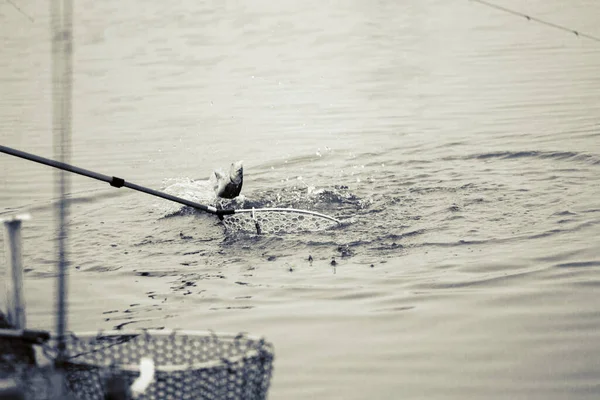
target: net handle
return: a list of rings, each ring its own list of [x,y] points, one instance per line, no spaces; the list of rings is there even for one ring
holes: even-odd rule
[[[46,158],[22,151],[5,146],[0,145],[0,152],[52,167],[84,176],[101,181],[105,182],[116,188],[124,187],[175,202],[188,206],[213,214],[217,214],[217,208],[197,203],[175,196],[149,188],[129,182],[122,178],[104,175],[99,173],[81,168],[61,162]]]
[[[126,181],[125,179],[113,176],[109,176],[43,157],[15,149],[6,146],[0,145],[0,152],[59,169],[77,174],[108,183],[112,186],[117,188],[124,187],[175,202],[216,215],[222,220],[224,216],[239,213],[266,212],[283,212],[305,214],[319,217],[341,224],[339,220],[324,214],[311,211],[289,208],[268,208],[246,209],[226,209],[220,210],[215,207],[201,204],[149,188]]]

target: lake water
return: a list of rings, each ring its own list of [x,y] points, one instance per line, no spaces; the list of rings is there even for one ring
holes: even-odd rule
[[[229,235],[215,218],[139,193],[73,175],[71,182],[69,328],[75,331],[121,328],[177,328],[261,334],[275,345],[276,359],[270,399],[460,398],[587,399],[600,396],[600,305],[600,185],[600,43],[463,0],[249,2],[84,0],[76,3],[72,164],[160,190],[186,184],[191,179],[207,179],[212,169],[245,159],[244,196],[260,205],[298,206],[343,219],[343,226],[327,231],[282,235]],[[0,4],[0,144],[52,158],[49,9],[43,1],[20,1],[18,6],[35,20],[31,22],[7,2]],[[6,155],[0,155],[0,217],[27,210],[33,217],[23,227],[29,326],[53,328],[55,213],[54,170]],[[599,37],[597,1],[505,0],[497,3]]]

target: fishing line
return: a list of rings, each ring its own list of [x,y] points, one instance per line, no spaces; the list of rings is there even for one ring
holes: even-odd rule
[[[34,19],[27,14],[20,8],[11,0],[6,0],[6,2],[10,4],[24,16],[30,20],[31,22],[35,22]]]
[[[568,27],[557,24],[535,17],[529,15],[524,13],[491,3],[484,0],[470,0],[481,4],[507,13],[525,18],[530,21],[533,21],[547,26],[574,34],[579,37],[583,37],[600,43],[600,38],[595,36],[572,29]]]

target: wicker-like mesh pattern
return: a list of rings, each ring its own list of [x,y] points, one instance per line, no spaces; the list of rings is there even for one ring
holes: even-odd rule
[[[227,399],[235,400],[250,399],[266,399],[272,371],[273,355],[273,346],[263,340],[240,334],[236,336],[210,333],[186,332],[144,331],[126,332],[117,331],[98,334],[85,334],[68,338],[66,345],[65,382],[70,399],[93,399],[104,400],[108,391],[107,382],[117,376],[123,387],[128,388],[140,374],[139,367],[141,358],[151,358],[155,366],[155,377],[147,390],[136,399]],[[25,393],[27,399],[51,399],[49,393],[56,392],[56,379],[50,379],[52,371],[29,365],[27,353],[23,353],[22,368],[5,369],[5,376],[18,380]],[[0,350],[4,350],[2,341],[0,337]],[[20,359],[13,357],[11,362]]]
[[[324,217],[319,214],[304,213],[297,210],[275,209],[256,209],[254,213],[250,212],[238,213],[224,216],[223,221],[227,231],[235,233],[272,234],[279,234],[318,231],[328,229],[338,225],[338,222]]]
[[[107,367],[111,366],[130,386],[139,375],[139,364],[142,357],[148,357],[153,359],[156,371],[154,381],[142,396],[137,398],[147,399],[266,399],[272,368],[273,355],[272,346],[263,340],[240,335],[191,334],[183,332],[166,332],[157,331],[126,334],[115,332],[92,336],[81,336],[68,342],[68,361],[66,365],[66,374],[68,385],[79,399],[104,399],[103,384]]]

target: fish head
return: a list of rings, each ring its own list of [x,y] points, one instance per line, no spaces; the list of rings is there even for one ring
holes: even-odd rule
[[[216,182],[215,189],[217,196],[221,198],[233,199],[239,195],[241,191],[243,182],[243,161],[238,161],[231,164],[228,176],[215,171]]]
[[[237,185],[238,184],[242,185],[241,184],[243,181],[243,160],[240,160],[235,162],[231,164],[229,173],[231,182],[232,182]]]

